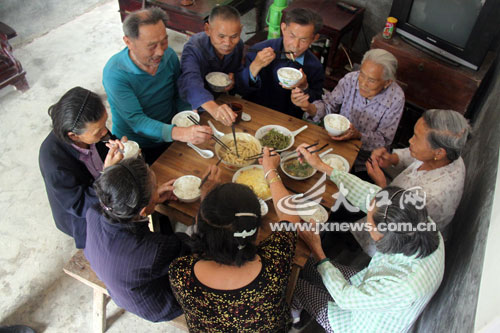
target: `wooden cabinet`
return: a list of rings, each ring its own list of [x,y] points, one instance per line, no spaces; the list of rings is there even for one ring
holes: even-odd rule
[[[379,34],[372,39],[371,48],[380,48],[391,52],[398,60],[397,80],[405,93],[406,105],[393,144],[396,148],[408,146],[408,140],[413,134],[413,127],[424,110],[431,109],[449,109],[457,111],[463,114],[467,117],[471,116],[471,108],[487,73],[492,65],[495,57],[493,53],[488,54],[479,70],[475,71],[461,66],[456,66],[433,56],[406,42],[396,34],[392,39],[386,40]]]
[[[494,55],[489,53],[478,72],[461,66],[455,66],[428,54],[404,41],[398,35],[388,40],[377,34],[372,41],[371,48],[382,48],[392,53],[398,60],[398,68],[397,77],[398,81],[405,92],[406,101],[425,109],[430,109],[434,108],[454,110],[466,115],[475,95],[494,59]]]
[[[196,0],[193,5],[187,6],[182,6],[180,0],[119,0],[120,11],[122,22],[128,13],[142,8],[144,2],[144,7],[160,7],[168,14],[169,18],[167,24],[167,28],[184,33],[191,34],[199,32],[204,30],[204,24],[209,15],[212,8],[218,5],[230,5],[236,8],[242,15],[253,8],[253,1],[239,0]]]

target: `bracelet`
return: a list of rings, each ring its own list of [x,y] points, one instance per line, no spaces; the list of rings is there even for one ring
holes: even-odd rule
[[[330,259],[327,257],[323,259],[316,263],[315,266],[317,267],[325,262],[328,262]]]
[[[281,177],[278,175],[275,176],[275,177],[271,179],[268,183],[270,185],[275,182],[281,181]]]
[[[267,177],[271,171],[275,171],[277,175],[278,173],[277,169],[271,169],[269,170],[265,173],[264,177],[267,181]]]

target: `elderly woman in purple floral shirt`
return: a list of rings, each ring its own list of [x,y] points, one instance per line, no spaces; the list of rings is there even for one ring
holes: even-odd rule
[[[299,89],[294,89],[291,96],[292,102],[306,112],[306,117],[316,122],[321,120],[326,114],[339,113],[350,120],[351,126],[345,134],[335,137],[330,137],[334,140],[339,141],[354,139],[361,139],[362,143],[361,150],[355,163],[355,172],[366,170],[364,163],[369,156],[371,151],[377,148],[390,146],[392,142],[402,115],[405,100],[403,91],[395,81],[395,76],[397,68],[397,59],[390,53],[381,49],[374,49],[365,53],[360,70],[348,74],[341,79],[333,91],[323,95],[321,99],[311,103],[307,100],[309,96]]]

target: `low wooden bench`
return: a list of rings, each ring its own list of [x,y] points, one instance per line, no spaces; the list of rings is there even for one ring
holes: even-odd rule
[[[109,294],[103,282],[99,280],[95,273],[91,268],[89,263],[84,255],[83,250],[78,250],[76,253],[64,267],[63,269],[65,273],[79,281],[89,286],[93,289],[93,312],[92,317],[93,333],[103,333],[106,329],[106,306],[110,299]],[[184,331],[188,332],[188,329],[184,314],[168,322],[170,324]]]

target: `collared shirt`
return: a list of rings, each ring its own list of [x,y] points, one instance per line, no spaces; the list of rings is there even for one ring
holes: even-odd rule
[[[377,148],[390,146],[392,142],[402,115],[405,102],[404,93],[397,83],[393,82],[385,89],[371,99],[367,99],[360,95],[358,81],[359,71],[349,73],[343,77],[333,91],[323,95],[321,99],[312,103],[316,106],[317,112],[314,117],[307,116],[317,123],[327,114],[338,113],[348,118],[353,125],[361,134],[362,145],[361,149],[365,151],[371,151]],[[357,167],[362,164],[356,163]],[[359,162],[364,164],[364,160]]]
[[[171,132],[173,127],[170,123],[176,113],[183,110],[192,110],[191,105],[183,101],[178,95],[177,80],[180,74],[180,67],[177,55],[170,47],[166,49],[155,75],[151,75],[138,67],[129,56],[129,51],[127,47],[109,59],[103,71],[103,83],[111,109],[113,122],[113,133],[119,137],[126,136],[130,140],[136,141],[142,147],[153,147],[165,142],[172,142]]]
[[[349,281],[345,279],[340,271],[327,260],[317,267],[324,284],[334,301],[328,303],[328,316],[330,324],[334,332],[408,332],[413,324],[437,290],[442,280],[444,272],[444,243],[440,234],[439,247],[431,254],[423,258],[416,258],[416,255],[408,256],[401,254],[385,254],[378,252],[373,256],[368,267],[351,277]],[[335,169],[330,178],[337,183],[343,182],[349,184],[350,191],[347,197],[351,203],[366,212],[366,198],[372,197],[377,186],[362,181],[350,174]]]
[[[172,294],[168,278],[169,265],[176,257],[188,253],[187,249],[175,235],[166,235],[151,232],[148,227],[148,221],[141,221],[124,224],[110,221],[94,208],[90,208],[87,212],[87,240],[84,253],[92,268],[101,281],[103,281],[111,297],[118,306],[143,318],[154,322],[170,320],[182,314],[182,310]]]
[[[408,147],[404,149],[397,149],[392,152],[399,156],[398,168],[405,169],[397,175],[391,183],[391,185],[407,188],[418,186],[422,187],[422,191],[426,193],[426,207],[428,212],[442,233],[445,240],[447,239],[448,229],[447,227],[453,218],[462,196],[464,187],[466,172],[464,163],[461,157],[445,166],[432,170],[417,170],[424,163],[412,157]]]
[[[198,109],[203,104],[216,98],[217,93],[212,92],[206,82],[205,77],[208,73],[213,72],[236,73],[242,67],[243,43],[241,39],[232,52],[221,59],[217,56],[208,36],[203,31],[192,36],[184,46],[181,58],[181,74],[178,81],[179,91],[180,96],[191,104],[194,109]],[[237,92],[237,85],[233,89]]]
[[[253,81],[250,74],[250,65],[255,59],[257,52],[248,52],[245,57],[245,64],[242,70],[237,73],[236,77],[236,81],[239,91],[244,98],[250,101],[298,118],[302,120],[304,113],[302,110],[291,102],[291,90],[281,87],[277,75],[277,70],[283,67],[293,67],[297,69],[302,69],[307,76],[309,100],[311,102],[321,98],[325,74],[323,66],[317,58],[310,50],[306,50],[303,55],[303,59],[302,63],[288,59],[277,57],[269,64],[260,70],[256,81]],[[278,38],[264,41],[256,44],[252,47],[259,50],[270,47],[276,51],[281,51],[283,48],[283,38]]]
[[[103,169],[103,162],[98,152],[95,144],[91,144],[88,149],[82,148],[76,145],[77,144],[72,144],[72,147],[76,149],[79,153],[79,160],[83,162],[95,180],[98,178]]]

